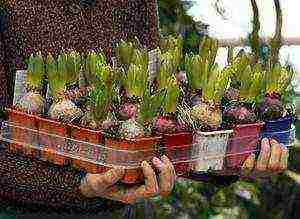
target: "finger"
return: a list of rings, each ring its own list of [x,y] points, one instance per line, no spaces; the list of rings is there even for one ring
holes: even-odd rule
[[[145,185],[140,187],[142,187],[143,188],[138,191],[143,193],[145,193],[140,195],[143,195],[145,197],[150,197],[158,193],[159,191],[158,183],[157,180],[156,175],[153,169],[149,163],[145,161],[143,161],[142,164],[142,168],[145,180]]]
[[[133,203],[140,199],[147,198],[151,197],[158,194],[159,193],[159,189],[157,180],[156,175],[153,169],[149,163],[143,160],[142,164],[141,164],[145,180],[145,185],[144,185],[137,187],[127,189],[120,197],[120,201],[127,203]]]
[[[175,180],[174,171],[172,167],[173,166],[169,160],[166,156],[163,156],[161,160],[160,161],[157,157],[153,158],[153,162],[154,166],[158,169],[159,173],[159,183],[160,189],[159,187],[160,195],[162,196],[166,196],[171,190],[173,186],[173,181]]]
[[[276,140],[272,139],[270,140],[271,146],[271,152],[268,167],[269,170],[274,171],[278,171],[280,168],[280,159],[281,161],[282,148],[280,144]]]
[[[280,170],[285,170],[289,167],[288,166],[289,150],[283,146],[284,147],[282,151],[280,162]]]
[[[167,163],[170,167],[172,170],[173,183],[176,181],[177,177],[176,171],[174,166],[172,162],[171,161],[167,156],[163,155],[162,157],[162,161]]]
[[[93,191],[98,195],[103,193],[106,189],[118,182],[119,180],[123,178],[125,171],[123,168],[115,168],[108,171],[103,174],[92,174],[89,180],[88,179],[88,183]]]
[[[256,171],[261,172],[265,172],[267,170],[270,154],[270,149],[271,151],[269,139],[265,138],[261,140],[261,148],[260,152],[256,165]]]
[[[252,173],[253,169],[255,165],[255,154],[251,154],[246,160],[243,165],[242,168],[242,174],[246,176],[250,176]]]
[[[90,178],[93,178],[94,177],[93,174],[89,174],[89,172],[82,180],[80,187],[80,189],[81,193],[85,195],[87,197],[94,197],[96,196],[96,192],[91,188],[93,187],[89,184]]]
[[[110,188],[103,194],[103,197],[109,198],[115,200],[120,201],[124,203],[132,204],[136,202],[137,200],[150,197],[158,194],[159,191],[158,184],[154,170],[152,168],[148,162],[144,161],[143,161],[141,166],[144,174],[145,181],[145,185],[139,186],[134,186],[130,188],[126,188],[125,186],[114,186]]]
[[[141,195],[142,191],[140,190],[145,189],[138,186],[136,185],[132,187],[128,188],[124,185],[116,185],[111,187],[107,190],[105,192],[102,196],[102,197],[117,201],[119,201],[128,204],[133,204],[142,197],[144,197]]]
[[[176,172],[174,166],[170,160],[167,156],[163,155],[161,158],[162,161],[167,165],[168,169],[170,172],[170,176],[171,178],[169,187],[165,187],[166,193],[161,195],[166,195],[170,193],[172,191],[176,178]]]

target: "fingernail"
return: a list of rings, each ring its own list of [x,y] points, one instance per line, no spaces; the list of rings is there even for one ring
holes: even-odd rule
[[[169,160],[169,158],[165,155],[164,155],[160,158],[163,160]]]
[[[150,164],[146,161],[144,161],[141,163],[142,167],[148,167],[149,165]]]
[[[272,145],[276,145],[279,144],[278,141],[274,140],[276,139],[271,139],[270,142]]]
[[[270,143],[268,139],[266,138],[265,137],[262,141],[261,148],[261,150],[265,151],[269,150],[270,146]]]
[[[262,144],[269,144],[269,140],[267,138],[263,138],[262,140]]]

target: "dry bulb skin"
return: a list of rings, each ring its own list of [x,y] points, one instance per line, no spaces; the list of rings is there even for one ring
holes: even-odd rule
[[[256,155],[252,154],[244,163],[242,169],[243,177],[250,178],[256,178],[262,176],[268,176],[269,174],[273,174],[277,172],[281,172],[286,170],[288,166],[288,162],[289,152],[287,148],[283,145],[275,141],[277,140],[264,138],[261,143],[261,148],[260,153],[256,161]]]
[[[149,163],[144,160],[141,165],[145,179],[145,183],[142,185],[138,185],[130,186],[122,184],[117,184],[118,181],[121,180],[125,173],[125,170],[122,168],[114,168],[103,174],[87,174],[82,183],[80,187],[81,191],[85,196],[90,197],[102,197],[114,200],[123,202],[128,204],[132,204],[137,202],[142,199],[160,195],[161,196],[165,196],[169,194],[172,190],[176,179],[176,175],[175,170],[172,163],[166,156],[162,156],[161,159],[155,158],[154,157],[152,161],[154,166],[158,173],[158,178],[155,171]]]

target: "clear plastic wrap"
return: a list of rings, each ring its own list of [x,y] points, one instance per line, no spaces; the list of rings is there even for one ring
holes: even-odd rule
[[[243,150],[244,146],[240,145],[235,154],[228,153],[228,146],[234,142],[241,143],[242,140],[247,143],[247,139],[253,139],[253,136],[247,136],[236,138],[232,138],[232,130],[221,131],[208,133],[200,132],[194,134],[192,144],[186,145],[179,145],[172,147],[167,147],[160,138],[149,138],[157,144],[150,149],[131,149],[119,149],[118,141],[113,140],[108,144],[97,144],[90,142],[82,141],[58,135],[42,130],[32,129],[16,123],[4,121],[1,128],[1,140],[15,146],[19,150],[29,154],[30,150],[36,150],[40,152],[39,157],[48,159],[53,151],[53,162],[55,162],[55,154],[64,156],[65,158],[78,159],[96,164],[110,167],[117,166],[123,166],[126,168],[136,168],[140,166],[141,161],[150,159],[161,154],[167,154],[174,164],[181,163],[189,163],[189,168],[197,171],[216,170],[221,170],[228,167],[228,162],[224,162],[228,158],[232,156],[238,156],[254,152],[258,149],[249,150]],[[293,146],[295,139],[295,127],[293,126],[291,130],[273,133],[268,133],[268,137],[272,137],[276,139],[276,136],[283,134],[288,135],[288,141],[282,142],[287,147]],[[51,144],[44,145],[44,142],[51,142]]]
[[[2,122],[1,131],[1,140],[7,143],[9,149],[13,152],[19,152],[61,165],[65,165],[66,161],[76,167],[92,173],[101,173],[115,166],[123,166],[126,170],[123,182],[130,183],[138,182],[142,180],[143,176],[140,165],[143,160],[151,161],[154,156],[167,155],[173,163],[176,171],[178,175],[189,173],[204,173],[208,171],[214,171],[220,174],[228,172],[238,172],[244,162],[250,154],[259,150],[259,143],[262,137],[266,137],[275,139],[287,147],[293,146],[295,141],[295,134],[296,130],[293,125],[291,129],[282,131],[279,127],[273,132],[268,129],[264,129],[264,123],[259,123],[243,125],[238,125],[231,130],[225,130],[210,132],[178,133],[152,137],[148,137],[136,139],[116,139],[102,133],[101,131],[91,130],[73,125],[58,122],[17,111],[18,110],[8,109],[8,120]]]

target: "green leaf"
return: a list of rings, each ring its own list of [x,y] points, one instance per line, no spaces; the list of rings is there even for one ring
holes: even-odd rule
[[[28,66],[27,73],[27,78],[26,80],[28,84],[29,85],[34,88],[36,88],[41,87],[44,76],[44,63],[43,58],[41,52],[36,53],[38,54],[32,54],[29,58],[27,62]]]
[[[177,101],[178,98],[180,93],[180,90],[176,80],[175,76],[173,76],[168,79],[168,84],[166,87],[166,94],[164,102],[164,112],[169,113],[173,113],[176,111]]]

